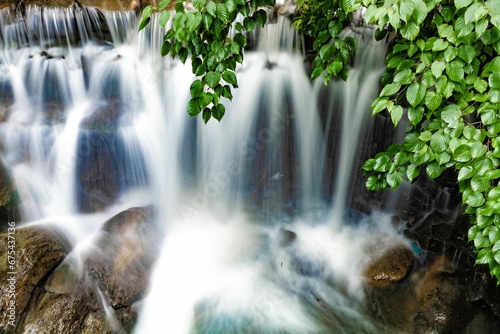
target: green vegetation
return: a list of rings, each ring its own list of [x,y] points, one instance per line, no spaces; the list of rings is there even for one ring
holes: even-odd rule
[[[227,0],[223,1],[201,0],[192,0],[193,11],[185,11],[185,1],[176,1],[175,6],[175,13],[172,19],[172,26],[166,32],[161,50],[163,56],[169,55],[179,58],[184,64],[190,54],[192,72],[199,78],[194,81],[190,87],[191,99],[188,104],[187,111],[190,116],[195,116],[201,113],[205,123],[212,117],[220,121],[225,113],[225,106],[221,102],[221,98],[232,99],[232,92],[231,87],[237,88],[236,65],[243,62],[243,50],[247,43],[247,39],[243,33],[247,31],[252,31],[258,27],[263,27],[267,20],[267,13],[262,7],[274,4],[274,0]],[[156,8],[150,5],[144,8],[142,12],[142,19],[139,29],[143,29],[150,21],[154,10],[162,12],[157,16],[161,27],[165,27],[170,20],[171,12],[168,8],[172,0],[162,0]],[[237,21],[237,14],[242,14],[243,20]],[[231,34],[233,27],[236,33]]]
[[[410,121],[404,143],[394,145],[365,162],[363,169],[367,175],[367,189],[397,188],[405,179],[412,183],[424,170],[432,179],[439,177],[446,168],[455,170],[460,191],[471,222],[469,238],[478,254],[476,263],[488,265],[493,277],[500,278],[500,176],[500,112],[500,0],[353,0],[299,0],[295,26],[314,40],[313,49],[318,53],[313,62],[312,79],[323,76],[326,85],[333,77],[347,78],[348,72],[347,64],[357,47],[355,39],[339,37],[342,29],[351,23],[352,13],[361,7],[366,7],[365,21],[378,27],[375,34],[378,39],[387,38],[391,46],[387,59],[387,69],[382,79],[381,95],[372,103],[373,114],[387,111],[396,127],[405,116]],[[186,108],[191,116],[201,113],[205,123],[212,117],[220,120],[226,111],[220,101],[222,97],[231,99],[231,86],[237,88],[236,64],[242,62],[246,39],[242,33],[264,25],[268,16],[260,7],[274,4],[274,0],[229,0],[217,1],[193,0],[194,11],[186,12],[182,1],[176,4],[172,27],[166,34],[162,54],[176,56],[184,62],[190,53],[194,73],[199,77],[191,86],[191,100]],[[148,23],[153,10],[164,10],[170,0],[163,0],[156,9],[149,6],[144,9],[141,29]],[[170,15],[168,11],[163,11],[159,17],[161,25],[166,25]],[[243,22],[236,22],[237,12],[244,16]],[[238,31],[234,36],[229,34],[232,26]]]

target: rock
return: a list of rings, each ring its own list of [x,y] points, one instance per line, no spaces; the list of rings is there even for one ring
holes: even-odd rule
[[[79,0],[78,3],[83,6],[95,7],[106,10],[117,11],[122,11],[135,10],[140,4],[140,0],[104,0],[106,1],[98,0]]]
[[[85,280],[76,286],[74,290],[69,293],[65,293],[61,294],[48,291],[38,291],[40,294],[31,308],[27,310],[25,319],[20,329],[24,332],[42,334],[75,334],[83,332],[92,333],[111,333],[106,321],[106,317],[101,302],[95,289],[89,280]]]
[[[14,221],[19,221],[19,214],[17,206],[19,200],[14,188],[13,184],[7,172],[0,162],[0,232],[6,231],[8,226],[7,223]]]
[[[117,215],[106,222],[92,250],[85,255],[84,263],[91,277],[93,277],[113,309],[118,310],[129,308],[136,302],[143,298],[148,285],[149,279],[157,248],[156,232],[152,220],[152,207],[145,208],[131,208]],[[126,322],[132,322],[135,316],[132,308],[121,312]]]
[[[450,261],[445,256],[437,256],[426,270],[425,274],[419,282],[416,288],[417,296],[419,303],[419,310],[414,319],[414,323],[415,333],[462,333],[467,324],[472,320],[472,312],[467,311],[467,305],[465,305],[463,296],[456,281],[451,274],[454,271]]]
[[[9,319],[7,319],[9,302],[15,299],[15,309],[16,313],[15,322],[16,326],[20,323],[21,317],[31,298],[35,288],[63,259],[69,248],[67,241],[56,231],[49,228],[34,227],[18,228],[14,233],[15,241],[14,249],[16,257],[16,262],[13,269],[7,266],[8,256],[7,252],[2,251],[0,258],[0,293],[2,297],[0,300],[0,331],[10,329],[7,325]],[[0,234],[0,249],[5,250],[9,249],[7,242],[7,232]],[[6,280],[11,277],[15,278],[15,293],[11,294],[11,290]],[[13,296],[13,298],[4,298],[4,296]],[[16,272],[16,274],[8,274],[11,272]]]
[[[414,257],[412,251],[403,245],[391,249],[384,253],[384,255],[374,261],[365,272],[365,278],[370,286],[378,288],[386,288],[404,279],[407,275],[412,265]]]
[[[24,3],[28,5],[36,5],[46,7],[69,7],[73,5],[75,1],[71,0],[24,0]]]

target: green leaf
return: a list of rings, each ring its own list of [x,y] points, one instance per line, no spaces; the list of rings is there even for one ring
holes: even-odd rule
[[[448,47],[449,43],[448,42],[443,40],[444,39],[438,39],[434,41],[432,49],[433,52],[443,51],[444,50]]]
[[[485,202],[485,201],[484,197],[482,193],[472,193],[466,197],[465,203],[472,207],[478,207],[482,206]]]
[[[381,98],[379,97],[372,103],[371,107],[373,110],[373,115],[374,115],[387,108],[388,98],[386,97]]]
[[[480,157],[484,156],[487,151],[487,150],[486,146],[479,142],[473,142],[471,145],[471,154],[473,159],[476,159]]]
[[[192,3],[194,8],[195,8],[199,13],[204,6],[205,6],[206,2],[206,0],[193,0]]]
[[[453,155],[453,159],[458,162],[467,162],[471,160],[472,158],[471,150],[469,146],[464,144],[459,146],[454,150]]]
[[[217,72],[210,71],[205,75],[205,79],[206,83],[210,88],[214,89],[219,83],[221,78],[221,74]]]
[[[158,8],[156,8],[160,11],[162,11],[166,8],[167,8],[171,1],[172,0],[163,0],[158,4]]]
[[[491,88],[496,89],[500,88],[500,72],[493,72],[495,73],[491,73],[488,78],[488,83]]]
[[[449,105],[444,108],[443,109],[441,115],[441,119],[448,124],[456,123],[460,117],[461,116],[461,112],[460,108],[456,105],[452,104],[454,105]]]
[[[475,22],[475,14],[479,7],[478,4],[472,4],[472,5],[468,7],[464,15],[464,19],[466,24],[472,23]]]
[[[267,20],[267,13],[264,9],[260,9],[252,15],[255,18],[257,25],[263,27],[265,24]]]
[[[161,54],[163,57],[169,54],[169,53],[171,49],[171,43],[167,41],[165,41],[162,46],[161,49]]]
[[[410,164],[407,169],[407,172],[406,172],[408,180],[411,182],[412,182],[419,176],[420,172],[420,171],[419,167],[414,164]]]
[[[143,18],[140,23],[138,30],[140,31],[144,29],[149,23],[150,21],[150,17],[146,17],[148,18]]]
[[[398,92],[400,90],[401,86],[402,85],[397,83],[394,83],[384,86],[380,94],[381,97],[385,96],[389,96],[394,94]]]
[[[491,250],[487,248],[486,248],[479,250],[476,260],[476,264],[489,264],[495,258],[493,258]]]
[[[329,64],[327,68],[329,73],[330,73],[335,76],[336,76],[342,71],[343,67],[344,66],[342,62],[338,60],[336,60]]]
[[[195,74],[197,76],[201,76],[206,73],[207,69],[206,65],[204,63],[200,64],[196,69]]]
[[[474,89],[481,93],[481,94],[485,92],[488,87],[488,82],[487,82],[484,80],[477,78],[474,83]]]
[[[218,104],[212,108],[212,116],[220,122],[225,113],[225,106],[222,104]]]
[[[471,4],[473,0],[454,0],[455,5],[457,9],[463,8],[469,6]]]
[[[470,178],[476,173],[475,169],[470,165],[465,165],[464,167],[460,168],[457,179],[459,182]]]
[[[483,110],[480,116],[481,116],[481,122],[485,125],[489,125],[495,123],[497,120],[497,116],[495,110],[490,108]]]
[[[436,61],[432,63],[431,70],[433,74],[436,78],[439,78],[442,74],[446,67],[446,64],[442,61]]]
[[[206,93],[202,92],[199,96],[199,105],[201,109],[202,109],[208,106],[212,101],[213,97],[211,93]]]
[[[247,43],[247,39],[243,34],[239,33],[235,35],[233,39],[239,46],[243,48],[245,47]]]
[[[483,192],[484,191],[488,188],[489,188],[489,179],[477,174],[475,174],[471,179],[471,187],[474,192],[479,193]]]
[[[343,29],[343,25],[341,21],[337,21],[333,20],[329,22],[328,27],[328,32],[332,38],[336,37],[341,33]]]
[[[432,111],[436,110],[441,104],[442,100],[442,98],[441,94],[436,93],[432,91],[428,91],[426,95],[425,103],[428,109]]]
[[[427,90],[424,85],[419,84],[421,83],[415,82],[408,87],[406,93],[406,97],[411,106],[415,107],[417,105],[424,99]]]
[[[409,107],[408,110],[408,117],[412,125],[416,125],[422,120],[424,112],[424,108],[422,106],[419,106],[415,107]]]
[[[460,46],[458,53],[458,56],[462,59],[468,64],[472,63],[476,56],[475,48],[470,45]]]
[[[191,32],[195,30],[201,24],[202,20],[202,15],[198,12],[194,13],[191,12],[187,13],[186,14],[186,20],[185,25],[188,31]]]
[[[237,7],[237,3],[233,0],[226,0],[225,3],[226,6],[229,12],[229,13],[233,13],[236,9]]]
[[[345,11],[343,12],[349,13],[351,8],[353,4],[353,0],[343,0],[341,1],[342,7],[342,9]]]
[[[188,56],[188,50],[185,48],[181,48],[178,53],[178,57],[180,61],[184,64]]]
[[[447,66],[446,69],[447,74],[450,79],[457,82],[461,82],[464,78],[464,74],[465,74],[463,66],[457,65],[453,66]]]
[[[190,93],[192,98],[195,98],[199,96],[203,92],[204,86],[201,80],[196,80],[191,84],[190,89]]]
[[[173,30],[176,31],[176,32],[181,30],[187,18],[186,13],[182,12],[178,12],[174,15],[173,22]]]
[[[403,179],[403,170],[399,169],[400,170],[397,170],[392,173],[388,173],[386,177],[386,180],[390,187],[393,189],[398,188],[401,183]]]
[[[205,108],[203,111],[202,116],[202,118],[205,124],[210,120],[211,116],[211,110],[209,108]]]
[[[244,26],[247,31],[252,31],[257,27],[257,23],[254,19],[250,17],[246,17],[243,22]]]
[[[319,52],[319,53],[321,60],[326,61],[333,57],[335,49],[329,45],[325,45],[323,46],[322,46]]]
[[[409,21],[401,30],[401,35],[406,39],[410,41],[412,41],[416,38],[420,31],[420,26],[416,23],[412,21]]]
[[[486,7],[489,9],[490,13],[491,17],[492,16],[500,15],[500,1],[496,0],[489,0],[485,2]]]
[[[433,151],[437,153],[440,153],[448,149],[450,140],[449,136],[448,136],[443,133],[439,132],[435,132],[432,136],[430,142],[430,146]]]
[[[230,71],[225,71],[222,75],[222,79],[229,84],[230,84],[235,88],[237,88],[238,87],[236,74],[234,72]]]
[[[422,0],[415,0],[414,3],[414,11],[412,16],[415,20],[417,25],[421,25],[427,16],[428,12],[428,9],[426,3]]]
[[[412,82],[413,82],[415,75],[410,69],[403,69],[403,70],[397,73],[394,78],[394,83],[398,83],[402,85],[411,83]]]
[[[228,22],[230,21],[229,17],[230,13],[228,8],[224,2],[222,2],[217,4],[216,5],[216,14],[217,18],[224,22]]]
[[[170,18],[170,11],[164,11],[160,14],[159,19],[159,24],[161,28],[164,28],[165,26],[168,22]]]
[[[428,176],[432,179],[434,179],[440,176],[445,169],[444,167],[439,165],[435,162],[432,162],[426,165],[426,172]]]
[[[401,19],[406,23],[411,16],[415,8],[415,4],[412,1],[408,0],[404,0],[402,1],[401,1],[399,6],[400,14]]]
[[[393,123],[394,127],[395,126],[399,123],[401,119],[403,114],[403,110],[402,106],[398,105],[394,107],[390,113],[391,119]]]
[[[197,115],[201,112],[201,110],[199,106],[199,102],[198,99],[191,99],[188,103],[187,107],[187,111],[190,116],[193,117]]]
[[[450,46],[445,50],[444,54],[446,62],[450,62],[456,58],[458,54],[458,49],[454,47]]]
[[[206,4],[205,8],[208,13],[213,17],[216,17],[217,15],[217,5],[212,1],[208,1]]]
[[[472,32],[474,28],[474,24],[472,23],[467,23],[465,22],[465,18],[462,16],[460,16],[456,19],[455,24],[455,30],[456,30],[458,34],[457,35],[458,37],[462,37],[466,36]]]
[[[153,11],[153,6],[151,5],[147,5],[142,11],[142,18],[143,20],[148,18],[152,15]]]

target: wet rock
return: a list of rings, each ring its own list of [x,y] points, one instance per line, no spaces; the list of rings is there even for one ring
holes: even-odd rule
[[[105,334],[112,333],[112,328],[106,320],[106,316],[95,284],[89,276],[83,273],[77,274],[80,270],[72,262],[65,262],[52,273],[45,284],[40,284],[33,293],[32,301],[26,311],[19,329],[21,332],[45,334],[101,333]]]
[[[115,149],[117,142],[116,134],[112,132],[96,131],[81,131],[79,136],[77,156],[77,168],[76,172],[78,185],[76,194],[79,212],[98,212],[102,211],[114,202],[118,193],[118,182],[116,172],[118,168],[118,164]]]
[[[71,0],[24,0],[24,3],[28,5],[36,5],[46,7],[69,7],[73,5],[75,1]]]
[[[466,310],[468,307],[465,302],[464,297],[460,290],[456,280],[451,274],[453,270],[451,263],[445,256],[437,256],[433,262],[426,270],[425,274],[418,284],[416,290],[419,303],[419,310],[414,319],[414,333],[425,333],[429,332],[442,333],[462,333],[465,327],[472,319],[472,313]]]
[[[19,212],[17,206],[19,199],[12,182],[7,172],[0,162],[0,231],[6,231],[8,227],[8,222],[14,222],[19,221]]]
[[[412,265],[414,257],[412,251],[403,245],[390,249],[372,263],[365,272],[365,278],[370,286],[378,288],[386,288],[404,279],[407,275]]]
[[[135,10],[140,4],[140,0],[104,0],[106,1],[98,0],[79,0],[78,3],[83,6],[95,7],[106,10],[119,11]]]
[[[153,214],[151,206],[146,208],[131,208],[117,215],[106,222],[95,245],[90,252],[86,254],[84,262],[89,273],[94,279],[113,309],[121,310],[122,318],[127,322],[134,322],[134,310],[130,308],[134,303],[143,298],[148,285],[150,275],[156,252],[157,242],[157,234],[151,219]]]
[[[0,293],[2,297],[0,300],[0,330],[10,330],[12,326],[8,327],[8,309],[10,301],[15,300],[15,324],[18,325],[25,310],[31,298],[35,288],[63,259],[69,248],[69,246],[65,239],[56,231],[49,228],[31,227],[17,229],[14,234],[15,240],[14,248],[16,260],[12,268],[8,267],[8,253],[2,251],[0,258]],[[4,250],[8,250],[7,234],[3,232],[0,236],[0,249]],[[15,293],[8,283],[7,278],[14,278],[15,286]],[[4,298],[4,296],[12,296],[12,298]],[[17,274],[9,274],[14,271]]]

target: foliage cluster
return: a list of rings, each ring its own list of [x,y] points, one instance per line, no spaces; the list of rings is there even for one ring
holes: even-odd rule
[[[395,41],[386,59],[387,69],[382,79],[383,87],[378,98],[372,104],[373,114],[387,110],[395,126],[405,116],[409,123],[404,143],[394,145],[365,162],[363,168],[367,175],[367,188],[374,190],[388,187],[397,188],[405,178],[412,183],[424,170],[431,179],[439,177],[446,168],[457,170],[457,181],[471,224],[469,238],[478,254],[476,263],[487,264],[493,277],[500,278],[500,188],[498,184],[500,159],[500,120],[499,116],[500,98],[500,0],[477,1],[473,0],[395,0],[365,0],[367,20],[376,24],[381,33],[386,32],[394,35]]]
[[[264,25],[267,20],[267,13],[262,7],[274,4],[274,0],[214,0],[192,0],[193,10],[187,10],[186,1],[176,1],[175,6],[175,11],[171,12],[169,5],[172,0],[162,0],[157,6],[149,5],[142,10],[142,18],[139,29],[146,27],[152,18],[157,18],[161,27],[167,29],[165,34],[161,52],[162,56],[170,55],[179,58],[184,64],[190,55],[192,71],[197,78],[190,86],[191,98],[187,106],[187,111],[190,116],[195,116],[201,113],[204,122],[208,122],[212,116],[220,121],[225,113],[225,106],[221,102],[221,98],[232,99],[232,88],[237,88],[238,84],[235,71],[237,64],[243,62],[243,51],[247,43],[247,39],[243,32],[253,30]],[[162,12],[158,15],[153,15],[154,11]]]
[[[500,0],[299,0],[295,27],[314,40],[313,48],[317,53],[313,63],[312,79],[322,76],[326,85],[334,77],[347,78],[349,61],[357,47],[356,39],[342,36],[341,31],[351,23],[353,12],[364,6],[366,23],[377,25],[375,36],[380,39],[389,36],[392,44],[386,59],[387,69],[382,79],[380,96],[372,103],[373,114],[384,112],[389,114],[395,126],[405,119],[408,124],[406,137],[403,143],[393,145],[363,164],[368,189],[396,188],[405,180],[412,182],[424,171],[433,179],[439,177],[445,169],[456,169],[459,187],[471,221],[469,238],[478,254],[477,263],[488,265],[493,276],[500,278],[500,165],[500,30]],[[262,7],[274,5],[274,0],[193,0],[194,11],[186,11],[183,1],[176,4],[172,25],[165,34],[162,54],[176,56],[183,62],[191,55],[193,73],[198,77],[191,86],[191,99],[186,110],[192,117],[201,113],[205,123],[212,117],[220,120],[226,112],[220,98],[231,98],[231,87],[237,88],[236,64],[242,62],[246,39],[243,33],[264,25],[268,16]],[[171,14],[166,9],[170,0],[164,0],[156,7],[148,6],[143,11],[142,29],[148,23],[154,10],[163,11],[159,16],[161,26],[167,25]]]

